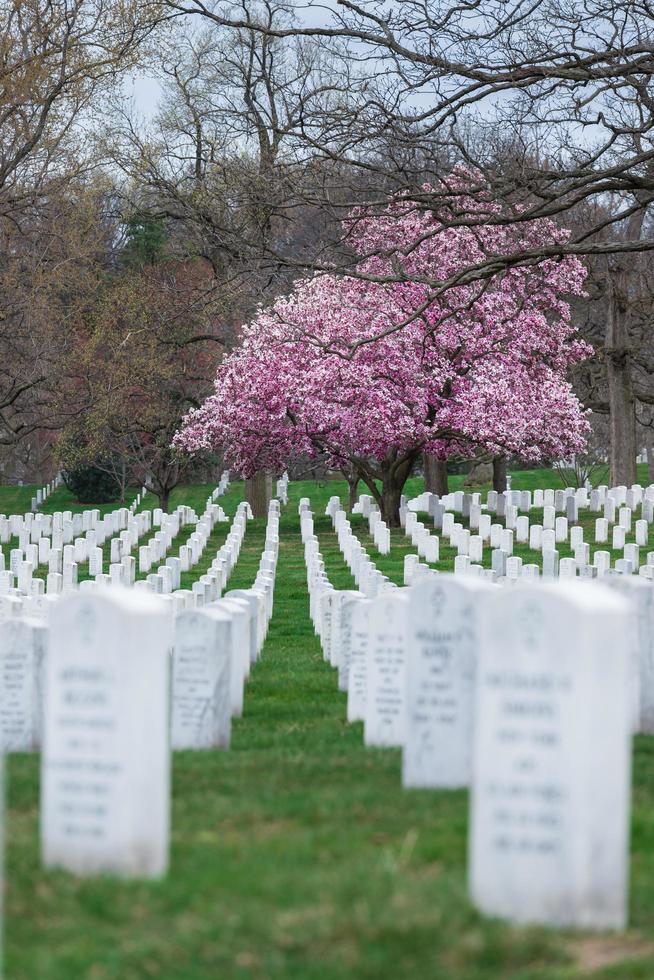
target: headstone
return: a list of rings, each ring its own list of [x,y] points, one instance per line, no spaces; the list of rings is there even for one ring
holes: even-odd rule
[[[409,586],[412,584],[416,568],[419,563],[419,555],[409,554],[405,556],[403,566],[403,581],[405,586]]]
[[[527,543],[529,539],[529,520],[527,516],[519,516],[516,521],[516,541],[519,543]]]
[[[498,578],[504,577],[506,574],[506,563],[508,555],[504,550],[498,549],[492,550],[491,559],[492,570]]]
[[[654,735],[654,587],[644,579],[625,576],[607,577],[607,584],[630,603],[632,611],[629,635],[633,643],[633,658],[631,674],[631,684],[632,696],[636,703],[634,730]]]
[[[169,841],[170,771],[169,726],[169,653],[172,638],[169,614],[161,602],[147,595],[126,590],[105,591],[79,594],[59,600],[52,610],[50,641],[45,672],[45,700],[41,787],[41,835],[43,863],[49,867],[61,867],[78,874],[109,872],[127,876],[161,876],[167,868]]]
[[[175,618],[172,676],[172,748],[180,749],[228,748],[230,743],[231,719],[231,684],[232,632],[230,618],[227,614],[209,609],[184,611]]]
[[[402,782],[405,787],[466,787],[470,784],[472,759],[473,706],[476,659],[480,638],[478,625],[481,602],[491,588],[480,580],[441,575],[436,578],[422,581],[411,590],[408,621],[407,666],[407,725],[402,762]]]
[[[370,618],[371,614],[372,600],[353,600],[355,604],[351,614],[352,618],[348,674],[347,717],[348,722],[364,721],[365,715],[367,695],[368,653],[370,643],[371,627]]]
[[[370,637],[368,653],[366,710],[364,724],[364,741],[366,745],[389,747],[403,745],[406,732],[406,650],[407,616],[409,599],[405,591],[397,591],[383,594],[372,601],[370,615]]]
[[[640,562],[640,550],[639,545],[632,543],[625,544],[623,553],[626,560],[630,561],[634,570],[638,569]]]
[[[595,539],[596,543],[606,543],[608,540],[608,529],[609,525],[607,520],[604,518],[597,518],[595,522]]]
[[[542,546],[542,541],[543,529],[542,525],[535,524],[530,526],[529,531],[529,546],[530,550],[540,551]]]
[[[103,551],[101,547],[94,546],[89,548],[88,557],[88,566],[89,574],[93,577],[103,574]]]
[[[611,561],[611,557],[610,552],[601,550],[595,552],[593,556],[593,565],[597,568],[598,576],[602,576],[610,569]]]
[[[212,604],[211,608],[215,608],[228,613],[232,620],[232,707],[232,716],[241,716],[243,709],[243,697],[245,680],[249,677],[251,666],[250,657],[251,615],[250,604],[246,599],[235,597],[230,598],[223,598]]]
[[[464,574],[468,572],[471,563],[468,555],[456,555],[454,561],[454,574],[459,575]],[[413,580],[417,582],[417,575]]]
[[[532,585],[528,588],[502,591],[486,609],[478,672],[473,787],[471,796],[470,889],[474,904],[484,913],[516,922],[603,929],[622,928],[626,921],[631,746],[630,742],[629,657],[624,641],[628,618],[627,605],[610,591],[597,585]]]
[[[647,546],[649,529],[647,520],[637,520],[635,524],[635,532],[636,544],[640,546]]]
[[[510,581],[516,581],[521,577],[523,561],[521,557],[517,556],[512,556],[507,558],[506,565],[506,578]]]
[[[260,623],[260,606],[258,598],[253,589],[238,589],[226,592],[226,597],[231,598],[240,598],[245,600],[249,603],[250,609],[250,664],[254,663],[258,657],[259,649],[259,638],[261,634]]]
[[[623,526],[619,525],[614,525],[612,533],[612,546],[613,550],[621,550],[624,548],[625,540],[625,530]]]
[[[542,553],[542,571],[543,577],[555,577],[558,575],[559,559],[559,552],[555,549],[545,549]]]
[[[46,650],[47,628],[37,621],[19,618],[0,620],[0,745],[3,752],[30,752],[39,748],[41,739],[42,705],[42,671]]]

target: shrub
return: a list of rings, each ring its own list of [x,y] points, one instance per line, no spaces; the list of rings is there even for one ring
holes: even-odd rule
[[[110,503],[118,500],[120,496],[120,487],[112,475],[92,465],[87,465],[63,471],[63,477],[66,486],[75,496],[79,503]]]

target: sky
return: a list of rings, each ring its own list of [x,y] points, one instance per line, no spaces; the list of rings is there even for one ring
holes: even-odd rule
[[[124,83],[124,95],[132,102],[138,115],[147,120],[152,118],[155,114],[161,94],[161,87],[157,79],[151,74],[141,70],[128,77]],[[294,4],[297,17],[300,24],[306,27],[319,26],[325,26],[329,21],[331,12],[336,6],[335,0],[324,2],[320,0],[313,1],[308,3],[298,2]],[[196,24],[199,19],[191,18]]]

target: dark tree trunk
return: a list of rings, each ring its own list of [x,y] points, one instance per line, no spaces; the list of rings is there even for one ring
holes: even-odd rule
[[[647,457],[648,481],[649,484],[654,483],[654,431],[648,426],[646,426],[643,431],[644,441]]]
[[[389,481],[384,486],[382,493],[380,510],[381,510],[382,517],[388,527],[400,527],[400,504],[404,483],[393,483]]]
[[[245,481],[245,494],[247,502],[249,502],[254,518],[262,518],[267,516],[270,502],[272,498],[272,475],[262,469],[252,477]]]
[[[495,457],[493,460],[493,488],[496,492],[501,493],[505,491],[507,487],[507,461],[505,457]]]
[[[357,501],[357,490],[360,480],[360,476],[352,476],[346,475],[348,486],[348,511],[351,513]]]
[[[379,503],[382,517],[388,527],[400,527],[400,504],[403,491],[407,480],[410,475],[415,461],[418,457],[416,455],[397,461],[393,459],[386,459],[381,466],[381,473],[382,491]]]
[[[424,484],[425,490],[440,496],[445,496],[448,492],[448,480],[447,461],[425,453],[423,454]]]
[[[167,488],[166,489],[162,489],[157,492],[159,503],[160,508],[166,513],[168,513],[169,501],[170,497],[171,489]]]
[[[632,369],[627,322],[628,313],[626,295],[619,281],[611,283],[608,310],[605,350],[610,412],[610,478],[612,486],[623,485],[630,486],[636,482],[636,433],[635,402],[632,380]]]

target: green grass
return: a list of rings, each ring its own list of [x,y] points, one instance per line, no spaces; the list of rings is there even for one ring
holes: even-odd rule
[[[247,686],[243,718],[234,723],[231,751],[174,754],[171,870],[162,883],[124,882],[105,878],[84,880],[40,870],[38,851],[38,757],[22,755],[9,758],[6,872],[5,977],[11,980],[339,980],[381,980],[410,977],[420,980],[564,980],[586,976],[631,980],[654,977],[654,739],[640,737],[635,746],[630,930],[620,938],[517,928],[482,919],[469,905],[465,892],[467,793],[401,790],[399,752],[363,748],[361,725],[345,723],[345,697],[337,691],[335,674],[324,662],[310,622],[297,507],[300,496],[310,496],[329,577],[337,588],[353,585],[323,507],[331,493],[345,494],[345,484],[291,484],[289,506],[283,511],[274,614],[266,646]],[[254,578],[264,538],[264,521],[251,521],[228,588],[248,587]],[[383,560],[371,546],[372,558],[398,582],[408,541],[395,534],[391,556]],[[201,562],[183,584],[200,574],[224,539],[228,525],[217,525]],[[201,514],[209,487],[180,489],[172,503],[190,502]],[[231,517],[242,492],[236,485],[223,504]]]
[[[36,495],[37,485],[15,486],[11,486],[4,486],[0,488],[0,512],[6,515],[18,513],[22,514],[30,511],[31,501]]]

